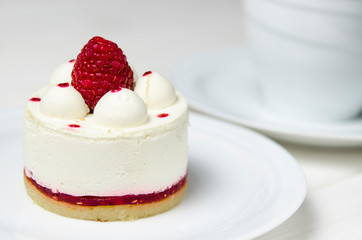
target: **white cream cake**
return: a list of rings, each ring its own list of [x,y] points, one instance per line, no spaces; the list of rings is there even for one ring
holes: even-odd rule
[[[182,95],[175,90],[169,80],[154,72],[148,71],[134,83],[134,91],[123,87],[116,87],[102,96],[91,112],[80,92],[73,87],[71,73],[75,60],[61,65],[53,74],[48,85],[34,93],[26,104],[24,120],[23,149],[25,183],[29,195],[38,204],[48,210],[64,216],[83,219],[103,221],[130,220],[153,215],[168,210],[180,202],[186,186],[188,151],[187,131],[188,125],[188,116],[187,103]]]

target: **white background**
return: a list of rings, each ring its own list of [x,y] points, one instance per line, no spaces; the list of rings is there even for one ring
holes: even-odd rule
[[[0,3],[0,74],[2,98],[7,92],[7,99],[0,98],[2,102],[6,100],[8,107],[22,106],[25,100],[33,91],[47,83],[51,73],[60,63],[75,58],[82,48],[91,37],[98,35],[117,43],[122,49],[135,69],[141,74],[148,70],[157,71],[164,74],[181,59],[209,50],[227,45],[237,45],[243,42],[241,23],[240,5],[238,1],[213,1],[202,0],[170,1],[162,0],[148,1],[144,0],[126,1],[88,1],[84,0],[78,1],[67,0],[61,1],[2,1]],[[1,109],[7,108],[1,104]]]

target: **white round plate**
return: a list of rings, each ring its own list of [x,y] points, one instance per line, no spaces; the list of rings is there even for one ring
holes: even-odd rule
[[[250,239],[261,235],[274,228],[290,217],[301,206],[306,194],[306,182],[303,172],[293,157],[280,146],[263,136],[246,129],[191,113],[189,137],[190,141],[189,175],[188,186],[185,197],[179,205],[167,212],[156,216],[129,222],[94,222],[67,218],[59,216],[44,210],[36,205],[27,197],[22,182],[21,135],[21,122],[22,114],[17,112],[0,113],[0,185],[2,192],[0,199],[0,239],[43,240],[114,239],[225,239],[235,238],[240,239]]]
[[[309,122],[287,116],[273,111],[267,107],[259,93],[259,90],[254,79],[254,70],[249,58],[248,49],[245,47],[235,47],[216,50],[208,53],[185,60],[172,69],[168,76],[170,80],[174,83],[177,89],[187,98],[190,108],[213,116],[252,128],[276,139],[298,143],[323,146],[338,146],[345,147],[362,146],[362,115],[356,118],[347,121],[331,122]]]

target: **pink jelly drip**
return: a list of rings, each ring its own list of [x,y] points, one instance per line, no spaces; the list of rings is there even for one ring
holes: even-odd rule
[[[152,73],[152,71],[148,71],[144,73],[143,76],[144,76],[148,75]]]
[[[71,59],[70,61],[69,59],[69,63],[71,63],[75,62],[75,59]]]
[[[121,91],[122,89],[120,86],[119,88],[113,89],[110,91],[113,93]]]
[[[81,126],[77,124],[69,124],[68,126],[72,128],[80,128]]]
[[[35,97],[31,98],[28,100],[35,102],[40,102],[41,100],[41,98]]]
[[[168,117],[170,115],[167,113],[160,113],[162,114],[158,114],[157,117],[162,118]]]
[[[141,194],[137,195],[131,194],[119,196],[75,196],[63,193],[55,192],[49,189],[38,184],[34,179],[29,177],[25,175],[26,178],[41,192],[45,195],[57,201],[61,202],[65,202],[71,204],[85,206],[94,206],[127,205],[131,204],[132,205],[143,204],[155,202],[163,200],[172,195],[181,189],[186,183],[187,179],[186,175],[182,178],[175,184],[165,190],[159,192],[155,192],[147,194]]]
[[[63,87],[61,88],[69,87],[69,83],[67,82],[63,83],[60,83],[56,86]]]

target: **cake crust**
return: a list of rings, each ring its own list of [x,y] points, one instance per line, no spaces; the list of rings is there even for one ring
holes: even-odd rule
[[[24,177],[24,181],[26,190],[31,199],[38,205],[47,210],[62,216],[86,220],[99,221],[103,222],[110,221],[129,221],[151,216],[164,212],[176,206],[181,201],[186,190],[186,181],[180,190],[162,200],[155,202],[143,204],[119,205],[97,206],[84,206],[71,204],[55,200],[43,194],[32,184],[28,178]]]

